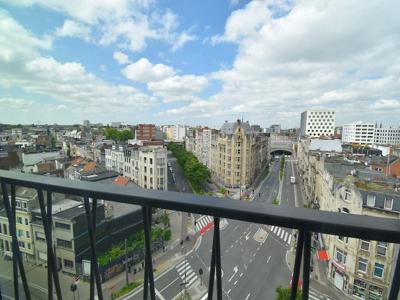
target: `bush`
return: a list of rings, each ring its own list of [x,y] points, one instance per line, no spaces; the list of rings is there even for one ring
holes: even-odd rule
[[[279,205],[280,204],[280,200],[276,197],[275,197],[272,202],[272,204],[277,205]]]
[[[165,210],[161,218],[162,222],[164,226],[169,226],[170,223],[168,214]]]
[[[126,294],[133,290],[142,284],[142,282],[140,281],[135,281],[131,283],[130,283],[114,294],[114,298],[112,299],[121,297]]]
[[[163,235],[162,237],[164,241],[169,241],[171,238],[172,233],[170,229],[166,229],[163,231]]]
[[[291,290],[291,288],[288,288],[280,286],[277,288],[276,289],[276,296],[275,300],[290,300]],[[302,298],[300,290],[298,288],[296,295],[296,300],[301,300]]]

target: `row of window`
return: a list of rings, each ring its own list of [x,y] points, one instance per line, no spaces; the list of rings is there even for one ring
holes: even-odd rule
[[[338,248],[336,248],[335,257],[335,261],[340,264],[344,265],[346,264],[347,252]],[[384,268],[385,268],[384,264],[379,263],[375,262],[373,269],[373,276],[379,278],[383,278],[384,274]],[[363,273],[367,273],[368,269],[368,259],[359,256],[358,261],[358,271],[362,272]],[[386,253],[386,249],[385,247],[385,251]]]
[[[0,249],[3,250],[8,251],[8,252],[12,251],[12,243],[7,240],[4,240],[0,239]],[[18,241],[18,243],[19,247],[24,249],[31,250],[32,245],[30,244],[32,243],[26,243],[22,241]]]

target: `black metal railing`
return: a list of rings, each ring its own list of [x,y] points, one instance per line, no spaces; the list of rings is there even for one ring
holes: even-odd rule
[[[53,299],[53,284],[58,299],[62,299],[61,290],[57,273],[56,262],[52,244],[51,229],[52,217],[51,213],[52,193],[61,193],[83,197],[89,233],[91,253],[90,299],[94,299],[94,285],[96,285],[98,298],[103,299],[95,242],[95,215],[97,199],[109,200],[124,203],[140,205],[142,209],[145,238],[145,254],[144,299],[155,299],[155,294],[151,247],[151,208],[159,208],[214,216],[215,223],[211,259],[208,292],[208,299],[212,299],[215,279],[217,299],[222,299],[222,285],[220,235],[219,222],[220,218],[225,218],[268,225],[280,226],[299,230],[291,288],[291,299],[295,300],[302,264],[303,266],[303,286],[302,293],[303,299],[308,299],[311,249],[311,233],[315,232],[396,243],[400,243],[400,220],[313,210],[312,209],[284,207],[253,202],[234,201],[208,196],[199,196],[187,193],[181,193],[139,189],[132,187],[124,187],[79,181],[72,181],[59,178],[40,176],[0,170],[0,179],[5,207],[12,237],[14,266],[14,278],[17,278],[19,271],[26,298],[31,299],[28,284],[17,241],[15,225],[15,190],[17,185],[37,190],[44,229],[47,243],[49,299]],[[388,299],[396,299],[399,291],[400,283],[400,261],[398,256],[395,267]],[[43,191],[47,192],[47,208],[44,204]],[[15,295],[18,296],[18,283],[14,280]],[[11,197],[10,199],[7,186],[11,187]],[[91,208],[89,198],[93,199]]]

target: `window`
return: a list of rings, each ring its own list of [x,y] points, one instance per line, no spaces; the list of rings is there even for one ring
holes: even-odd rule
[[[27,247],[30,251],[31,249],[31,244],[29,243],[27,243]]]
[[[389,199],[385,198],[384,203],[384,209],[391,210],[392,210],[393,203],[393,199]]]
[[[346,263],[346,259],[347,253],[344,251],[340,249],[336,248],[336,253],[335,258],[338,263],[344,264]]]
[[[65,259],[64,260],[64,267],[69,268],[73,268],[73,261]]]
[[[24,248],[25,248],[25,243],[21,241],[18,241],[18,243],[19,247]]]
[[[351,194],[351,190],[350,189],[346,189],[345,191],[344,200],[346,201],[350,201]]]
[[[37,232],[36,233],[36,240],[38,241],[45,242],[45,235],[43,233]]]
[[[24,231],[19,229],[17,229],[17,237],[24,237]]]
[[[348,237],[342,236],[338,236],[338,239],[343,242],[346,243],[348,243]]]
[[[23,204],[23,208],[26,209],[27,207],[27,203],[25,202],[21,203]]]
[[[10,251],[10,246],[8,241],[6,239],[5,244],[6,251]]]
[[[61,239],[56,238],[58,239],[56,239],[57,243],[57,247],[58,246],[71,249],[72,247],[72,242],[70,241],[65,240]]]
[[[376,206],[375,205],[375,195],[368,194],[367,197],[367,206],[372,207]]]
[[[384,265],[379,263],[375,263],[374,268],[373,275],[374,277],[383,278],[384,270]]]
[[[25,225],[28,225],[29,221],[26,217],[25,220]]]
[[[7,225],[8,224],[3,224],[3,232],[6,236],[8,234]]]
[[[22,218],[21,217],[17,217],[17,222],[20,224],[24,224],[22,222]]]
[[[29,231],[26,231],[26,237],[29,238],[30,238],[30,234]]]
[[[150,164],[153,164],[153,160],[154,159],[150,158]]]
[[[58,228],[66,230],[70,230],[71,226],[68,224],[63,223],[55,222],[55,227]]]
[[[380,255],[385,256],[386,254],[387,249],[388,245],[388,243],[386,242],[379,242],[378,240],[377,245],[377,254]]]
[[[366,273],[367,271],[368,260],[364,258],[359,257],[358,264],[358,270],[361,272]]]

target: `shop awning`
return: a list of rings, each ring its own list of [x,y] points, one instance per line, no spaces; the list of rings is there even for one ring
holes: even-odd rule
[[[317,251],[318,259],[322,261],[326,261],[329,260],[328,254],[326,250],[319,250]]]

